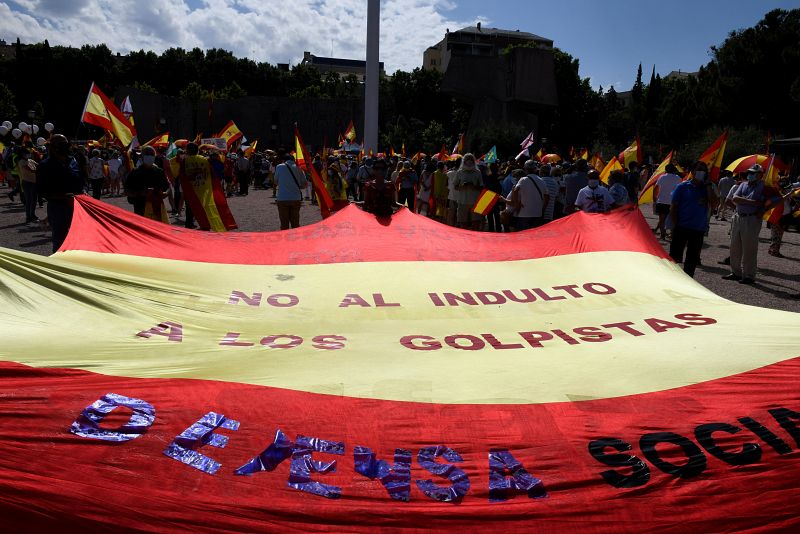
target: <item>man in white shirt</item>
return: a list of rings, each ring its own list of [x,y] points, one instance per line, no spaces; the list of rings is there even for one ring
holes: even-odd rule
[[[512,191],[510,202],[517,209],[516,218],[517,230],[524,230],[541,226],[544,222],[544,211],[550,200],[550,196],[546,184],[537,174],[538,170],[536,164],[533,160],[528,160],[524,165],[524,169],[527,174],[519,180]]]
[[[118,154],[114,153],[107,163],[109,171],[110,187],[112,196],[119,196],[121,189],[121,182],[119,174],[119,170],[122,164],[121,158]]]
[[[455,187],[455,180],[457,173],[458,163],[449,159],[446,163],[448,182],[448,207],[446,217],[446,223],[451,226],[456,226],[457,206],[459,197],[458,192]]]
[[[599,174],[597,170],[591,170],[587,175],[587,179],[588,185],[579,191],[575,204],[575,208],[588,213],[601,213],[609,211],[613,205],[614,199],[606,187],[600,185]]]
[[[666,173],[659,177],[654,187],[654,197],[656,201],[655,211],[659,218],[658,224],[654,230],[656,232],[660,231],[660,235],[662,239],[666,239],[666,230],[665,223],[670,210],[672,200],[671,197],[674,190],[680,184],[682,180],[677,174],[677,168],[671,163],[666,166]]]
[[[94,149],[91,154],[92,157],[88,160],[88,175],[92,191],[93,198],[100,200],[105,180],[104,166],[105,162],[100,156],[100,150]]]

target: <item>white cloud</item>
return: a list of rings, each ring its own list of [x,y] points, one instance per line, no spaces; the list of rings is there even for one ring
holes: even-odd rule
[[[11,43],[18,37],[25,43],[40,42],[47,38],[52,45],[105,44],[115,52],[143,49],[159,52],[174,46],[186,48],[224,48],[239,56],[272,63],[298,63],[306,50],[321,56],[328,56],[332,49],[335,57],[364,59],[366,38],[366,0],[293,0],[289,2],[269,0],[150,0],[144,3],[113,0],[81,0],[68,2],[61,0],[9,0],[0,2],[0,36]],[[383,0],[381,8],[381,59],[390,73],[398,69],[410,70],[421,65],[424,49],[442,39],[446,28],[454,30],[475,22],[456,20],[451,14],[457,5],[451,0]]]

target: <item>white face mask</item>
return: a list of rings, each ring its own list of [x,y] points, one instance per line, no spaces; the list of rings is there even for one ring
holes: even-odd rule
[[[599,185],[599,180],[597,179],[592,179],[588,180],[588,186],[593,189],[597,188]]]

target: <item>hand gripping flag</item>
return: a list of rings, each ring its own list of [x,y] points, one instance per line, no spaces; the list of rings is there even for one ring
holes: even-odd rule
[[[637,532],[799,531],[797,474],[800,450],[800,315],[728,302],[691,279],[665,254],[638,209],[623,209],[604,214],[577,213],[524,233],[490,234],[452,228],[402,209],[387,221],[350,205],[320,223],[282,232],[216,234],[166,226],[92,198],[78,196],[68,237],[51,258],[0,248],[0,408],[4,414],[0,456],[0,516],[7,532],[82,530],[253,532],[315,529],[352,532],[447,530],[507,532]]]
[[[136,136],[136,132],[135,128],[114,104],[93,82],[89,91],[82,115],[82,122],[98,126],[111,133],[118,139],[122,146],[127,148],[132,142]]]
[[[490,213],[501,196],[497,193],[487,189],[483,189],[479,195],[475,203],[472,208],[472,212],[484,217]]]

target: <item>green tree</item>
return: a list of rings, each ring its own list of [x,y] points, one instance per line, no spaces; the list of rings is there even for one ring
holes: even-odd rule
[[[4,84],[0,82],[0,122],[7,120],[14,122],[17,116],[17,108],[15,104],[15,100],[14,95],[8,87]]]
[[[231,100],[241,98],[248,96],[247,92],[234,80],[231,84],[224,88],[220,91],[215,96],[221,100]]]
[[[446,141],[443,125],[436,121],[430,121],[425,129],[420,132],[419,136],[422,144],[421,149],[429,154],[438,153],[441,148],[442,143]]]

